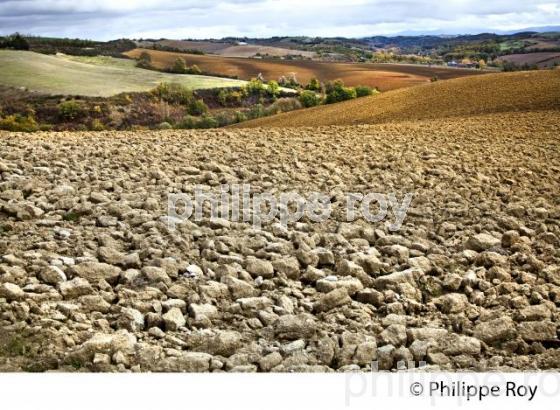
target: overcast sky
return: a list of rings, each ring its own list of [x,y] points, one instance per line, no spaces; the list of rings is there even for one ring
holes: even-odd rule
[[[151,0],[0,0],[0,34],[8,34],[16,31],[27,34],[67,37],[76,37],[105,40],[124,37],[133,38],[219,38],[227,36],[267,37],[276,35],[340,36],[353,37],[406,32],[469,33],[485,31],[506,31],[539,26],[560,25],[560,0],[336,0],[207,0],[203,1]]]

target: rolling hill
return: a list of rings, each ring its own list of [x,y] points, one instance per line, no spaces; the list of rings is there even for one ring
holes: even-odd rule
[[[448,80],[392,91],[376,96],[352,100],[337,104],[320,106],[241,123],[236,127],[273,127],[371,124],[408,121],[413,120],[427,120],[452,117],[465,117],[495,113],[541,111],[552,110],[560,117],[560,70],[536,71],[492,74]]]
[[[382,91],[396,89],[429,82],[430,78],[436,76],[441,79],[445,79],[482,74],[486,72],[477,70],[415,65],[398,64],[336,63],[312,61],[265,60],[261,59],[239,58],[210,55],[199,55],[153,50],[135,49],[123,54],[133,58],[138,58],[143,51],[148,52],[152,59],[152,64],[156,67],[162,69],[171,67],[177,58],[184,58],[188,65],[196,64],[203,72],[236,77],[246,80],[256,77],[260,72],[266,80],[276,80],[282,76],[294,73],[300,83],[308,83],[311,78],[315,77],[322,81],[341,79],[349,86],[366,85],[378,88]]]
[[[59,55],[54,56],[25,51],[0,50],[0,85],[14,87],[24,87],[30,90],[51,94],[94,96],[109,96],[124,92],[135,92],[146,91],[153,88],[161,82],[177,82],[193,89],[204,89],[220,87],[227,87],[243,85],[245,81],[215,77],[192,75],[169,74],[137,68],[133,60],[104,57],[71,57]]]

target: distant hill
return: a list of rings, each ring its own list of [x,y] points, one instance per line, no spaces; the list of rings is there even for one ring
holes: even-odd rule
[[[560,116],[560,70],[539,71],[491,74],[447,80],[389,92],[376,96],[357,99],[337,104],[326,105],[246,122],[238,125],[240,127],[273,127],[371,124],[454,117],[466,117],[483,114],[511,112],[554,110]]]

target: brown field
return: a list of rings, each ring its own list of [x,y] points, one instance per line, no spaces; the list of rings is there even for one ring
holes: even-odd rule
[[[296,55],[308,58],[312,58],[316,56],[315,52],[306,51],[280,47],[263,45],[235,45],[226,42],[202,41],[176,40],[161,40],[156,43],[163,46],[172,47],[183,51],[190,50],[198,50],[208,54],[215,54],[227,57],[235,57],[248,58],[253,57],[257,54],[281,57],[289,55]],[[149,41],[138,42],[139,47],[151,48],[154,43]]]
[[[560,63],[560,52],[534,52],[536,53],[516,54],[506,55],[498,58],[503,61],[507,61],[513,63],[517,65],[522,65],[526,64],[531,65],[536,65],[540,68],[548,68],[553,67],[555,63]]]
[[[560,116],[560,71],[532,71],[528,72],[500,73],[437,82],[415,87],[388,92],[377,96],[363,98],[332,105],[322,106],[255,120],[236,125],[238,127],[276,127],[369,124],[455,117],[463,117],[504,112],[542,111],[552,110],[550,115]]]
[[[2,272],[0,284],[0,371],[117,372],[372,372],[372,361],[384,354],[379,369],[396,370],[403,359],[427,362],[426,371],[497,371],[560,369],[558,298],[560,294],[559,247],[560,136],[558,116],[535,113],[500,113],[468,118],[446,118],[416,122],[341,127],[140,132],[0,133],[0,170],[5,181],[0,188]],[[313,192],[328,194],[333,211],[321,224],[305,217],[282,228],[277,215],[257,229],[249,222],[205,218],[186,220],[171,229],[167,215],[169,192],[191,192],[195,184],[218,194],[223,182],[250,184],[251,193],[297,192],[307,198]],[[344,198],[346,193],[394,193],[400,202],[406,192],[414,194],[400,230],[392,231],[385,222],[395,221],[392,212],[381,222],[347,221]]]
[[[150,53],[154,66],[161,69],[170,67],[178,57],[184,58],[189,65],[196,64],[206,73],[235,76],[241,79],[250,79],[256,77],[260,72],[266,80],[277,79],[281,76],[291,73],[295,73],[298,80],[303,83],[307,83],[311,78],[315,77],[322,81],[341,79],[349,86],[368,85],[386,91],[429,82],[431,77],[436,76],[441,79],[447,79],[466,76],[485,74],[484,71],[400,64],[334,63],[311,61],[276,61],[203,55],[194,55],[153,50],[135,49],[124,54],[136,59],[143,51]]]

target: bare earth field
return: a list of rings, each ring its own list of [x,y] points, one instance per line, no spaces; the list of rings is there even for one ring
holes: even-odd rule
[[[443,79],[485,74],[484,71],[477,70],[398,64],[375,64],[335,63],[312,61],[281,61],[202,55],[198,55],[139,49],[135,49],[124,54],[137,59],[144,50],[151,55],[154,66],[161,69],[171,67],[177,58],[184,58],[188,65],[196,64],[203,72],[237,77],[246,80],[254,78],[260,73],[268,80],[276,79],[294,72],[299,82],[306,84],[311,78],[315,77],[322,81],[341,79],[349,86],[366,85],[378,88],[383,91],[406,87],[428,82],[434,76]]]
[[[556,52],[533,52],[535,53],[517,54],[512,54],[503,56],[498,59],[505,61],[513,63],[517,65],[535,65],[539,68],[550,68],[554,67],[554,64],[560,64],[560,53]]]
[[[341,127],[192,131],[0,134],[0,370],[261,372],[369,370],[371,361],[378,360],[381,369],[397,369],[399,361],[426,361],[429,369],[511,370],[560,369],[559,311],[560,297],[560,155],[559,116],[550,112],[522,112],[388,124]],[[256,229],[248,223],[223,220],[187,221],[170,230],[167,215],[167,192],[191,192],[197,183],[215,191],[222,183],[249,183],[253,192],[323,192],[331,196],[332,212],[328,222],[319,224],[305,218],[284,228],[275,219]],[[406,191],[415,194],[401,229],[393,233],[385,223],[347,222],[341,204],[346,193],[395,193],[400,200]]]
[[[308,51],[280,47],[261,45],[234,45],[230,43],[223,42],[203,41],[173,40],[159,40],[157,44],[174,48],[183,51],[198,50],[208,54],[213,54],[231,57],[239,57],[246,58],[253,57],[258,54],[281,57],[292,55],[302,56],[308,58],[314,58],[317,53]],[[141,47],[146,48],[152,48],[153,42],[144,41],[137,44]]]
[[[371,97],[367,97],[332,105],[325,105],[245,122],[234,127],[281,127],[368,124],[469,116],[487,114],[495,112],[517,112],[545,110],[556,110],[551,115],[560,117],[560,71],[556,70],[489,74],[483,76],[469,77],[441,81],[404,89],[395,90]]]

